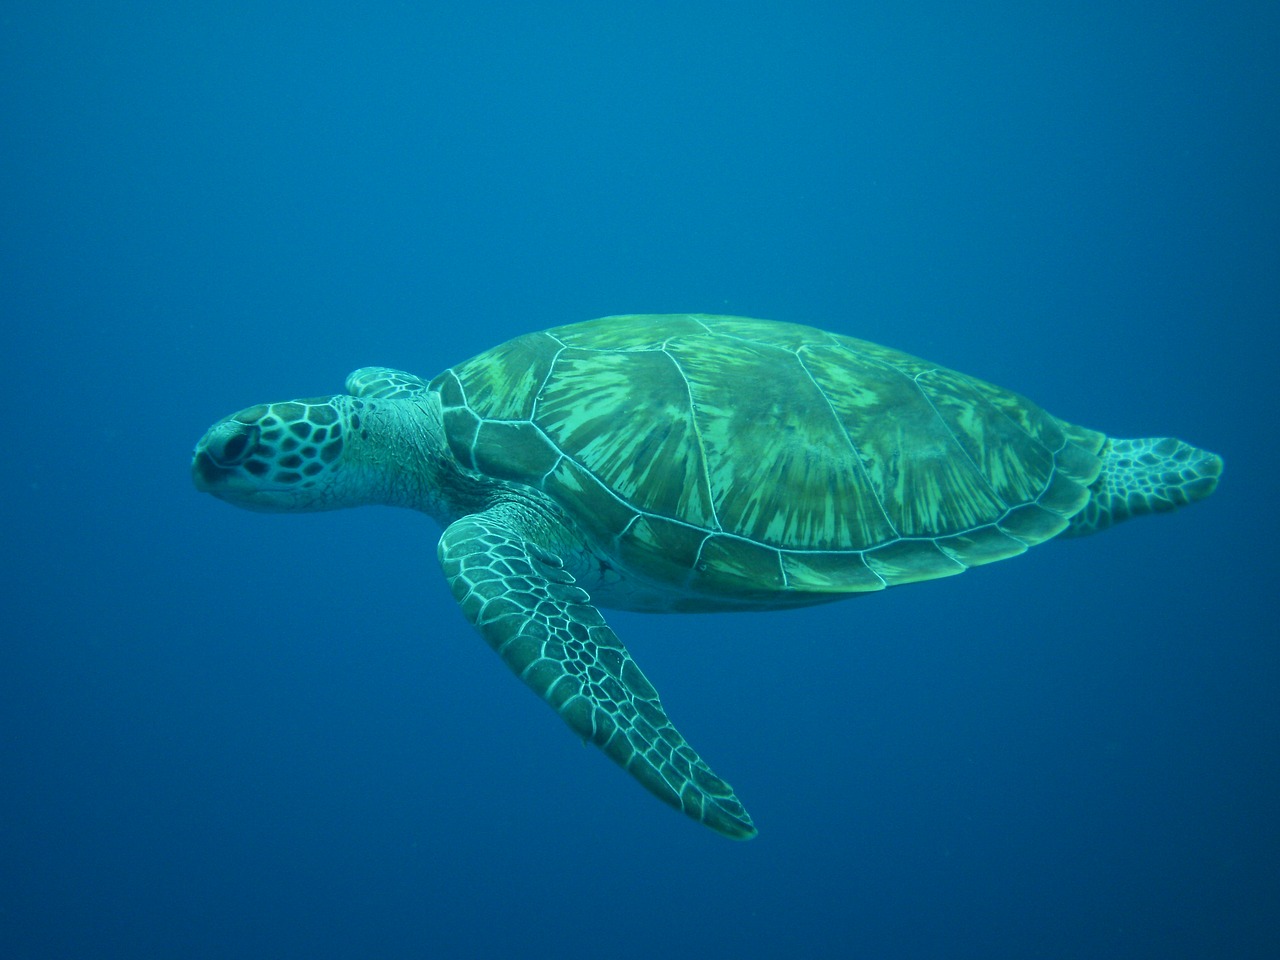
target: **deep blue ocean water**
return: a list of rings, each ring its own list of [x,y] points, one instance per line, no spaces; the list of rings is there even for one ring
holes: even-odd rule
[[[6,958],[475,957],[1263,958],[1280,956],[1280,610],[1277,603],[1277,355],[1280,301],[1280,7],[1273,3],[877,4],[70,3],[10,3],[0,15],[0,298],[5,376],[0,754],[0,955]],[[726,841],[653,800],[526,691],[461,619],[438,572],[432,522],[387,508],[302,516],[255,516],[196,494],[187,473],[191,446],[214,419],[253,402],[337,392],[350,368],[381,363],[429,374],[519,333],[613,312],[721,311],[814,324],[901,348],[1025,393],[1059,416],[1122,436],[1173,434],[1224,454],[1225,478],[1211,501],[948,579],[803,612],[689,617],[610,615],[682,730],[746,801],[762,833],[747,845]]]

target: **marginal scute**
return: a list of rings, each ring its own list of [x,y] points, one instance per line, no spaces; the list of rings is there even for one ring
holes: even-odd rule
[[[1035,504],[1029,504],[1015,508],[999,521],[998,527],[1004,532],[1024,542],[1029,546],[1043,542],[1061,532],[1067,525],[1067,519],[1056,513],[1046,510]]]
[[[777,591],[785,588],[778,550],[741,539],[714,534],[705,541],[691,584],[695,587],[703,587],[718,591]]]
[[[805,553],[784,550],[781,555],[783,569],[789,589],[810,593],[842,593],[883,590],[888,584],[869,567],[861,553],[821,552]]]
[[[1064,518],[1070,518],[1081,510],[1090,497],[1090,490],[1063,472],[1055,472],[1051,478],[1047,486],[1036,500],[1038,505],[1059,515]]]
[[[965,533],[939,539],[936,544],[942,551],[967,567],[975,566],[1008,558],[1026,551],[1028,543],[1010,536],[999,529],[994,523]]]
[[[686,578],[696,561],[699,549],[706,537],[704,530],[651,515],[642,515],[635,520],[618,543],[618,559],[625,565],[661,582],[679,582]]]
[[[1058,423],[1069,441],[1087,455],[1099,456],[1108,438],[1104,433],[1059,420]]]
[[[620,534],[635,517],[635,512],[609,492],[602,483],[570,458],[561,459],[543,481],[543,490],[559,502],[572,505],[574,509],[574,519],[585,532],[598,543],[608,545]]]
[[[1086,447],[1071,438],[1072,434],[1068,432],[1069,442],[1054,455],[1057,472],[1086,487],[1095,481],[1102,468],[1102,459],[1097,455],[1102,446],[1100,440],[1095,447]],[[1092,438],[1080,437],[1081,441],[1092,442]],[[1103,434],[1095,434],[1100,438],[1105,439]]]
[[[866,552],[864,558],[869,568],[891,586],[954,575],[962,572],[967,568],[943,552],[932,540],[900,540]]]

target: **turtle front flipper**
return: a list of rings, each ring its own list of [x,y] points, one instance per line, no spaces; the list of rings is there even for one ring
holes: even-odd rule
[[[659,798],[728,837],[745,840],[757,834],[752,821],[730,786],[712,772],[669,720],[654,689],[589,598],[555,557],[531,539],[534,517],[522,507],[507,502],[457,520],[445,530],[437,551],[454,596],[469,620],[516,674],[555,709],[580,736],[591,741]]]

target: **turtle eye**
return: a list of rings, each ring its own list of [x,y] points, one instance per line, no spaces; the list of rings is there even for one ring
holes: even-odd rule
[[[257,426],[241,424],[235,421],[228,421],[220,426],[208,441],[205,451],[218,466],[227,467],[237,465],[243,462],[258,440],[259,430]]]

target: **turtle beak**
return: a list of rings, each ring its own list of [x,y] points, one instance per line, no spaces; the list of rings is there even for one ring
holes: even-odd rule
[[[191,469],[193,482],[197,490],[202,493],[214,493],[230,471],[217,466],[205,451],[199,449],[193,457]]]
[[[198,491],[220,496],[239,480],[243,480],[242,467],[257,441],[259,431],[255,425],[241,423],[233,418],[227,418],[210,428],[196,446],[192,462],[192,479]]]

